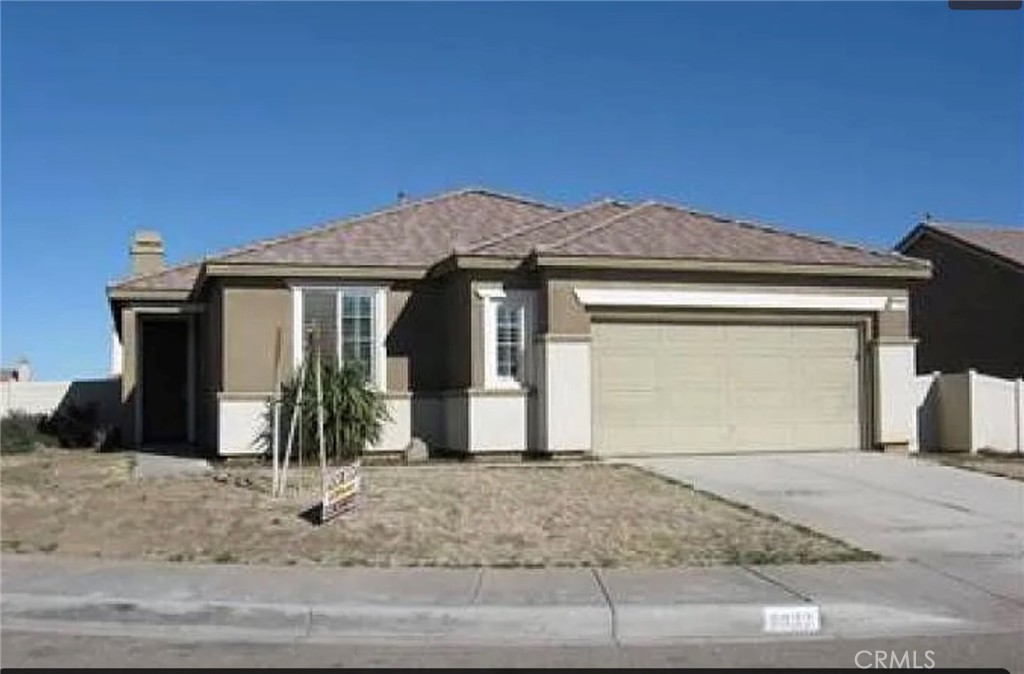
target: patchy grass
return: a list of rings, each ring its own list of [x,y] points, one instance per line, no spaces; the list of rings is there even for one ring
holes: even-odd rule
[[[8,551],[201,562],[394,566],[472,566],[535,567],[558,566],[655,567],[691,565],[836,562],[876,558],[836,540],[629,467],[595,464],[490,466],[450,464],[437,466],[364,468],[364,493],[358,509],[323,526],[314,526],[298,515],[318,500],[315,491],[320,477],[308,469],[300,476],[305,488],[277,501],[269,498],[270,473],[263,467],[228,468],[211,475],[144,480],[133,479],[130,462],[123,456],[45,449],[34,454],[2,457],[3,549]]]
[[[965,453],[950,453],[923,455],[927,458],[936,460],[943,464],[983,473],[1017,480],[1024,481],[1024,454],[1007,454],[985,453],[973,454]]]

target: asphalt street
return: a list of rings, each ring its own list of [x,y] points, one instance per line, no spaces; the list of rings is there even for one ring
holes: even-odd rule
[[[997,667],[1024,674],[1024,645],[1018,633],[959,635],[889,639],[790,638],[771,641],[708,641],[646,647],[581,646],[577,647],[535,646],[498,647],[490,646],[417,646],[399,647],[353,643],[345,644],[274,643],[268,644],[86,636],[5,631],[0,638],[0,665],[7,667],[350,667],[603,667],[860,667],[884,665],[925,668],[931,662],[936,667]]]

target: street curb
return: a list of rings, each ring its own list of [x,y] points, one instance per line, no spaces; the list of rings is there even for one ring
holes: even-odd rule
[[[808,637],[921,635],[980,631],[989,626],[946,615],[911,611],[871,604],[839,603],[822,606],[822,630],[816,634],[766,634],[763,629],[763,604],[618,604],[613,625],[611,605],[474,605],[441,607],[368,604],[321,605],[178,601],[153,601],[91,596],[63,596],[5,593],[1,603],[4,630],[74,632],[107,635],[157,636],[226,641],[289,641],[387,643],[629,645],[661,644],[704,639],[733,640],[775,640]]]

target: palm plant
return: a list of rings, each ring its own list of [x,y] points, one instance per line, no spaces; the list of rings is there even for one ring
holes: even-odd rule
[[[379,441],[384,425],[390,418],[384,398],[368,381],[363,369],[358,363],[338,363],[333,359],[324,359],[319,362],[323,395],[324,435],[328,462],[348,463],[362,454],[367,447]],[[312,364],[295,373],[282,384],[280,419],[282,452],[301,385],[303,387],[298,425],[292,450],[296,457],[301,451],[302,459],[319,460],[315,359],[309,358],[306,362]],[[264,430],[261,439],[267,454],[272,450],[273,418],[273,404],[271,400],[264,415]]]

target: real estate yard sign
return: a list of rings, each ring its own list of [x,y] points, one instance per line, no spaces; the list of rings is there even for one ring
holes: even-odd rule
[[[357,503],[361,488],[361,482],[358,463],[339,469],[325,481],[324,486],[321,517],[321,523],[325,523],[340,514],[351,510]]]

